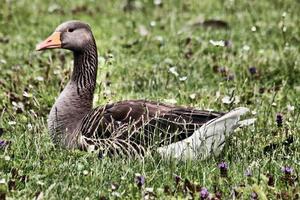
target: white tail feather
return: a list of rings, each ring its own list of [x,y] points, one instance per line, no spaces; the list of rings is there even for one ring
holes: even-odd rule
[[[218,155],[224,147],[225,139],[235,128],[239,127],[240,117],[248,112],[250,110],[247,108],[241,107],[233,110],[227,113],[221,117],[211,120],[203,125],[199,129],[195,131],[193,135],[181,141],[165,146],[158,148],[157,151],[164,157],[172,157],[180,159],[186,159],[199,158],[204,159],[211,155]],[[248,125],[253,124],[255,120],[252,119],[251,123],[242,123],[247,120],[241,121],[241,125]]]
[[[238,122],[239,127],[242,127],[249,126],[255,123],[256,119],[257,118],[249,118],[251,119],[246,119]]]

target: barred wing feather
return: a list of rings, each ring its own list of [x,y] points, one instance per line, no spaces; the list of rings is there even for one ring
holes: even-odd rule
[[[188,138],[194,134],[195,130],[199,129],[203,124],[224,114],[221,113],[197,110],[190,108],[176,107],[149,101],[135,100],[137,101],[124,101],[113,104],[106,105],[105,107],[95,109],[86,116],[79,127],[78,132],[80,136],[80,143],[83,148],[87,148],[91,145],[103,150],[110,154],[143,155],[146,151],[155,147],[165,146]]]

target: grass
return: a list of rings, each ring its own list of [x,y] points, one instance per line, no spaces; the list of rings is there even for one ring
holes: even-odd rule
[[[213,198],[216,192],[222,192],[222,199],[248,199],[256,194],[261,199],[299,199],[300,141],[299,110],[300,83],[299,48],[300,34],[299,1],[288,0],[266,1],[222,1],[212,0],[164,1],[161,6],[154,5],[153,1],[133,1],[131,5],[123,1],[72,1],[68,0],[56,1],[20,0],[18,1],[5,1],[0,8],[0,114],[1,139],[11,141],[10,145],[0,151],[0,196],[9,199],[30,199],[34,198],[55,199],[91,199],[108,198],[139,199],[146,195],[155,196],[160,199],[175,198],[188,198],[195,184],[207,188]],[[115,158],[99,160],[96,155],[78,151],[70,151],[54,147],[47,133],[46,117],[55,99],[67,81],[72,67],[72,54],[64,50],[47,51],[42,53],[34,51],[36,44],[48,36],[59,23],[70,19],[79,19],[85,21],[91,25],[96,39],[101,60],[95,101],[96,105],[126,99],[148,99],[207,109],[226,111],[239,106],[245,106],[251,109],[252,113],[257,119],[255,126],[238,131],[228,142],[222,154],[203,161],[197,160],[184,162],[176,160],[162,160],[158,157],[147,157],[143,160]],[[190,26],[199,20],[199,16],[205,19],[219,19],[229,24],[229,28],[216,27]],[[233,44],[227,48],[211,45],[210,40],[218,41],[223,39]],[[227,175],[222,177],[218,165],[222,160],[229,164]],[[145,183],[140,189],[135,182],[136,172],[145,177]],[[285,174],[281,170],[285,165],[294,168],[292,174]],[[276,122],[277,112],[283,116],[282,126]],[[236,101],[228,104],[224,103],[224,97],[230,97]],[[252,177],[245,177],[244,171],[249,168],[252,172]],[[174,174],[180,176],[182,180],[176,185]],[[254,65],[256,73],[251,74],[248,69]],[[170,68],[175,69],[178,75],[170,72]],[[194,197],[199,199],[199,192],[195,192]],[[141,31],[148,35],[142,36]]]

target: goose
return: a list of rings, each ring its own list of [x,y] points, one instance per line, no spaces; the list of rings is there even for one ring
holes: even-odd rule
[[[70,79],[56,100],[49,114],[47,121],[50,136],[54,144],[69,149],[78,149],[88,151],[98,151],[105,155],[143,156],[150,152],[157,152],[164,158],[168,157],[181,159],[198,158],[203,159],[213,155],[218,155],[222,150],[224,146],[226,138],[241,124],[247,125],[252,124],[251,120],[245,123],[245,120],[240,120],[241,116],[247,113],[250,109],[243,107],[237,108],[227,113],[202,110],[188,107],[170,105],[163,103],[145,100],[124,100],[93,108],[93,99],[96,83],[98,63],[97,46],[90,26],[84,22],[72,20],[60,24],[48,38],[36,46],[37,51],[60,48],[69,50],[73,52],[74,60],[74,66]]]

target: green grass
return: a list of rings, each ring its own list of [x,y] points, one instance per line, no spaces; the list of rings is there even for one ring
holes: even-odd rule
[[[169,187],[171,191],[175,191],[173,198],[184,198],[188,196],[181,188],[184,181],[177,187],[174,180],[174,174],[180,175],[184,179],[207,188],[212,195],[217,191],[222,192],[222,199],[230,199],[234,190],[238,193],[238,199],[249,199],[252,192],[256,192],[260,199],[298,199],[300,194],[299,179],[290,185],[286,179],[294,179],[300,172],[300,122],[299,118],[300,104],[300,56],[299,1],[288,0],[235,1],[231,0],[221,1],[213,0],[163,1],[163,6],[155,6],[152,1],[136,1],[133,5],[134,9],[124,11],[125,1],[76,1],[66,0],[58,1],[18,0],[20,1],[3,1],[0,10],[0,126],[5,131],[1,139],[12,141],[10,146],[0,151],[0,196],[15,199],[30,199],[43,195],[44,199],[97,199],[101,197],[114,198],[117,191],[122,199],[138,199],[145,195],[146,188],[153,188],[156,197],[162,199],[172,198],[163,189]],[[54,147],[47,133],[46,120],[49,111],[61,89],[67,82],[72,66],[72,54],[64,50],[47,51],[42,53],[34,51],[36,44],[46,38],[59,23],[71,19],[79,19],[85,21],[91,25],[96,39],[101,60],[97,86],[96,105],[126,99],[145,99],[169,102],[170,100],[179,105],[193,106],[199,108],[226,111],[239,106],[245,106],[250,108],[257,121],[256,126],[238,131],[227,143],[222,155],[202,161],[198,160],[184,162],[176,160],[162,160],[158,157],[147,157],[143,160],[116,158],[99,160],[96,155],[78,151],[70,151]],[[229,29],[196,26],[192,28],[187,25],[196,20],[200,16],[206,19],[218,19],[226,21],[229,25]],[[217,164],[223,160],[229,164],[228,177],[221,177]],[[141,191],[133,180],[137,172],[146,177],[146,182]],[[209,40],[228,40],[232,42],[232,47],[217,47],[210,44]],[[284,166],[290,166],[294,168],[292,176],[284,176],[280,169]],[[240,101],[228,105],[221,101],[226,96],[232,96]],[[276,113],[283,113],[283,127],[278,127],[276,123]],[[226,67],[227,73],[214,72],[214,66]],[[140,26],[144,26],[148,31],[148,36],[141,36],[139,32]],[[249,167],[254,175],[247,179],[243,173]],[[249,73],[249,66],[255,66],[258,72],[254,76]],[[269,174],[275,178],[274,187],[268,186]],[[294,141],[286,146],[281,142],[292,136]],[[263,149],[272,144],[277,144],[276,148],[267,152]],[[176,67],[178,77],[168,71],[172,67]],[[120,185],[118,189],[113,193],[111,183]],[[227,80],[227,76],[235,75],[233,80]],[[179,77],[187,77],[186,81],[180,81]],[[288,105],[294,106],[294,110],[288,109]],[[25,90],[29,97],[23,95]],[[197,192],[194,197],[200,198]],[[255,25],[256,31],[251,30]]]

